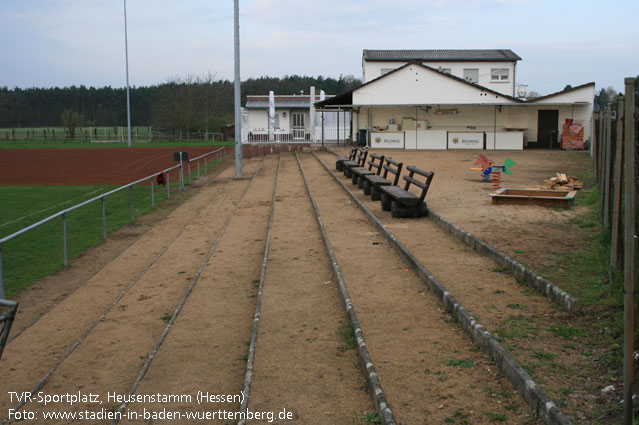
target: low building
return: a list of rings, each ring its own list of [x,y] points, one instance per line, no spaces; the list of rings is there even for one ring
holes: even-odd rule
[[[311,102],[311,95],[275,95],[274,100],[275,115],[273,127],[274,143],[311,143],[323,141],[327,143],[344,143],[351,135],[350,125],[351,119],[350,112],[342,112],[332,111],[324,113],[320,111],[315,111],[313,105],[317,98]],[[242,134],[243,142],[250,143],[269,143],[270,122],[269,117],[269,95],[248,95],[242,118]],[[331,99],[335,95],[326,95],[325,99]]]
[[[364,50],[362,60],[364,84],[355,90],[319,103],[318,107],[325,109],[335,108],[352,110],[353,139],[364,140],[373,148],[434,149],[522,149],[526,147],[559,148],[565,128],[574,133],[570,147],[581,148],[592,139],[592,118],[595,83],[589,83],[534,99],[516,97],[515,81],[516,63],[522,59],[510,50]]]

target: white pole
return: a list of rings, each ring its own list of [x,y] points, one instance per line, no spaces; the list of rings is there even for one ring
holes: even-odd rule
[[[310,116],[309,123],[311,135],[310,136],[310,142],[313,143],[315,142],[315,109],[314,105],[315,101],[315,87],[311,85],[310,92],[310,97],[309,114]]]
[[[132,147],[131,136],[131,130],[130,107],[129,80],[128,54],[128,39],[127,28],[126,5],[126,0],[124,0],[124,9],[125,31],[125,46],[126,68],[126,82],[127,88],[126,86],[127,104],[127,114],[128,136],[128,147]]]
[[[275,114],[275,107],[274,92],[269,90],[269,108],[268,112],[269,122],[268,134],[269,138],[269,143],[274,143],[274,136]]]
[[[234,69],[234,103],[235,125],[235,160],[236,178],[242,178],[242,151],[241,128],[241,91],[240,68],[240,54],[239,31],[239,0],[234,0]]]

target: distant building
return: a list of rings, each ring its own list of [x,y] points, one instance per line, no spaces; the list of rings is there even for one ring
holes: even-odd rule
[[[274,100],[275,111],[274,138],[275,143],[302,143],[321,142],[323,131],[325,143],[337,143],[338,135],[341,144],[350,136],[350,123],[351,119],[350,112],[344,113],[329,112],[324,114],[320,111],[313,112],[315,116],[314,123],[314,134],[311,128],[311,95],[275,95]],[[253,143],[265,143],[269,141],[269,95],[249,95],[243,110],[242,130],[244,142]],[[326,99],[332,99],[335,95],[325,95]],[[337,130],[338,120],[342,121],[339,124],[340,131]],[[316,96],[315,102],[320,99]]]
[[[531,99],[516,96],[516,64],[521,58],[510,50],[363,50],[362,60],[363,85],[355,90],[319,103],[317,107],[347,109],[353,112],[352,125],[353,139],[366,140],[368,145],[374,148],[435,149],[522,149],[526,147],[559,148],[563,132],[567,128],[582,136],[582,143],[592,140],[592,118],[595,83],[589,83],[548,95]]]

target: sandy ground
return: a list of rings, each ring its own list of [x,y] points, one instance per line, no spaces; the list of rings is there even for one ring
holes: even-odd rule
[[[234,180],[229,168],[211,181],[194,186],[185,202],[119,233],[116,238],[76,259],[70,268],[45,280],[20,296],[21,306],[13,331],[14,336],[42,314],[41,318],[8,345],[0,363],[3,378],[0,408],[3,418],[16,403],[6,391],[26,392],[55,368],[42,390],[50,394],[97,392],[104,402],[99,408],[91,403],[41,405],[28,402],[25,410],[80,412],[84,410],[115,409],[120,403],[107,398],[107,392],[127,395],[193,280],[197,281],[138,388],[137,394],[190,394],[194,398],[166,405],[172,412],[237,410],[238,402],[199,405],[194,399],[198,391],[220,394],[240,394],[255,305],[255,283],[259,276],[277,169],[277,156],[271,155],[264,160],[254,158],[245,164],[245,174],[253,179]],[[404,264],[315,159],[303,154],[302,161],[341,267],[375,365],[397,419],[406,423],[489,423],[499,417],[512,424],[537,423],[529,409],[483,353],[479,352],[419,279]],[[250,410],[292,411],[293,423],[346,424],[374,409],[353,349],[346,348],[340,330],[347,320],[295,158],[283,153],[269,266],[266,277]],[[502,250],[533,265],[543,265],[549,251],[566,252],[585,243],[585,237],[552,227],[552,223],[566,223],[580,211],[529,206],[491,206],[488,194],[492,189],[471,168],[477,152],[394,152],[390,155],[436,173],[428,199],[429,207]],[[494,270],[496,265],[448,236],[428,220],[395,220],[375,203],[366,201],[384,222],[488,329],[497,330],[515,315],[534,319],[537,332],[527,351],[562,352],[562,342],[549,338],[545,329],[563,317],[545,298],[526,292],[509,276]],[[503,183],[511,187],[535,187],[558,171],[573,175],[588,165],[583,153],[526,151],[488,154],[498,163],[509,156],[518,163]],[[159,410],[160,404],[149,402],[130,405],[128,411]],[[326,153],[319,156],[332,168],[335,157]],[[159,423],[139,417],[131,423]],[[225,418],[212,423],[236,423]],[[55,281],[69,283],[58,288]]]

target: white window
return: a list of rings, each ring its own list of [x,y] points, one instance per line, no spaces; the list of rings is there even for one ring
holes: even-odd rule
[[[477,68],[464,68],[463,71],[463,78],[468,82],[474,83],[478,83],[479,77],[479,69]]]
[[[389,73],[395,69],[393,68],[381,68],[380,75],[381,76],[382,76]]]
[[[491,71],[491,80],[492,82],[503,81],[508,81],[509,79],[509,69],[507,68],[492,68]]]

